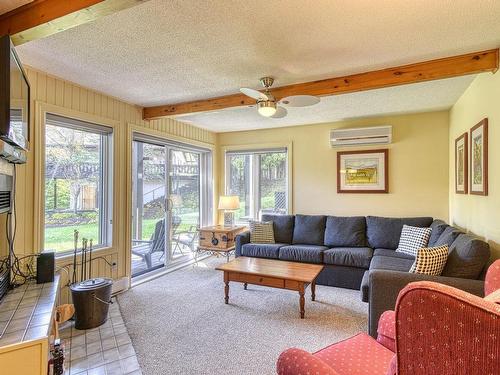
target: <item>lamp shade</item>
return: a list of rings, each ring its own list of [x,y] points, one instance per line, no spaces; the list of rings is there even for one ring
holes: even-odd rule
[[[238,196],[220,196],[219,198],[219,202],[218,209],[221,210],[234,210],[239,209],[240,204]]]

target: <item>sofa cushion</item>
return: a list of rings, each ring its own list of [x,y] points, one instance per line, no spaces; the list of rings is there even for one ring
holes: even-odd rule
[[[370,270],[378,269],[379,270],[390,270],[395,271],[408,272],[414,263],[414,259],[407,259],[391,257],[379,256],[373,256],[370,266]]]
[[[303,262],[312,263],[323,263],[323,252],[329,248],[324,246],[312,245],[288,245],[280,248],[279,251],[279,259],[284,260]]]
[[[388,375],[387,370],[390,366],[391,361],[394,356],[393,352],[381,345],[374,339],[366,333],[359,333],[357,335],[329,346],[320,350],[313,355],[320,359],[332,368],[340,375]],[[318,365],[316,370],[314,364],[305,368],[308,370],[300,371],[295,371],[295,365],[291,371],[282,372],[282,374],[320,374],[324,374]],[[304,357],[299,354],[295,358],[300,358]],[[331,375],[331,371],[326,373]]]
[[[441,235],[436,241],[433,246],[440,246],[447,245],[450,247],[457,238],[462,232],[456,228],[451,226],[447,226]]]
[[[324,263],[345,266],[349,266],[363,268],[369,269],[370,264],[373,253],[373,249],[366,247],[337,247],[325,251],[323,255],[324,259]]]
[[[398,252],[394,251],[396,250],[379,248],[374,250],[374,252],[373,256],[386,256],[398,258],[407,259],[412,259],[416,258],[412,255],[400,252]]]
[[[292,244],[306,244],[317,245],[322,246],[324,242],[324,238],[326,218],[325,216],[315,215],[295,215],[295,223],[293,233],[293,237]]]
[[[346,217],[328,216],[326,220],[325,236],[324,241],[325,246],[334,247],[359,247],[366,246],[366,217]]]
[[[254,257],[269,258],[278,259],[279,249],[286,244],[280,243],[270,244],[248,243],[241,246],[241,255],[244,256]]]
[[[367,228],[367,236],[369,245],[373,248],[397,249],[401,235],[402,229],[405,224],[410,226],[421,227],[429,227],[433,220],[431,217],[401,218],[389,218],[383,217],[369,216],[366,218]]]
[[[275,241],[278,243],[284,243],[288,244],[292,243],[293,230],[294,226],[294,216],[292,215],[263,214],[262,215],[262,221],[273,221],[274,233]]]
[[[490,257],[490,251],[488,243],[466,234],[460,234],[456,239],[451,246],[446,265],[442,273],[443,276],[454,277],[469,279],[478,279],[482,271]]]
[[[433,246],[444,231],[449,225],[445,222],[439,219],[435,219],[430,226],[431,230],[432,229],[430,238],[428,246],[431,247]]]

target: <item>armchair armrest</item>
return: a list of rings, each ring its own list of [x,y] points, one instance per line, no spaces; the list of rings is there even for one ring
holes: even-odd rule
[[[454,287],[478,296],[483,296],[484,290],[484,281],[478,280],[446,277],[444,276],[434,276],[404,272],[383,270],[374,270],[369,272],[369,334],[375,338],[377,334],[377,327],[379,319],[382,313],[387,310],[393,310],[399,293],[405,286],[412,282],[421,281],[431,281]]]
[[[395,324],[396,326],[395,317],[395,311],[391,310],[387,310],[383,312],[379,319],[377,331],[377,342],[378,342],[393,352],[396,352],[395,347]]]
[[[277,375],[294,375],[307,374],[311,372],[311,369],[314,369],[314,374],[325,375],[338,375],[340,374],[319,358],[310,353],[300,349],[292,348],[283,352],[279,357],[277,363]]]
[[[237,235],[235,239],[235,255],[236,257],[241,256],[241,247],[245,244],[250,243],[250,233],[248,230]]]

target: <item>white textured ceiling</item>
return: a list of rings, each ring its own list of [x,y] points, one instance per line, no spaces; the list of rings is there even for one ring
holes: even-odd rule
[[[30,3],[34,1],[32,0],[0,0],[0,15],[8,12],[14,9],[22,6],[28,3]]]
[[[17,49],[24,63],[52,74],[133,103],[146,106],[205,98],[237,92],[240,86],[258,87],[258,78],[265,75],[275,76],[276,86],[348,74],[500,46],[500,1],[440,0],[403,1],[399,0],[372,1],[292,0],[283,1],[267,0],[241,1],[152,0],[140,5],[37,41],[22,45]],[[312,111],[282,120],[306,123],[329,121],[332,110],[323,110],[323,118]],[[441,84],[443,102],[448,103],[457,96],[457,85],[447,82]],[[392,100],[408,103],[406,107],[399,105],[397,109],[403,111],[429,109],[415,106],[414,100],[406,100],[392,93]],[[358,95],[371,102],[376,102],[380,91],[373,91]],[[204,124],[208,122],[212,114],[193,116]],[[360,109],[353,108],[354,112],[341,114],[351,118],[360,114]],[[212,130],[221,131],[221,126],[211,121]],[[338,103],[338,96],[325,103]]]
[[[258,129],[329,122],[365,117],[442,110],[450,108],[470,84],[476,75],[462,77],[408,85],[320,98],[321,102],[314,106],[302,108],[287,108],[289,114],[284,118],[277,119],[269,118],[264,118],[258,114],[255,107],[241,107],[183,116],[179,116],[178,120],[194,124],[198,126],[212,131],[223,132]]]

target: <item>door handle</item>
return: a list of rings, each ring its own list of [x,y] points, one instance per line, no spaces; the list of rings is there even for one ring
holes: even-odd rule
[[[168,212],[172,211],[173,206],[173,202],[171,198],[166,198],[165,203],[165,208],[166,212]]]

